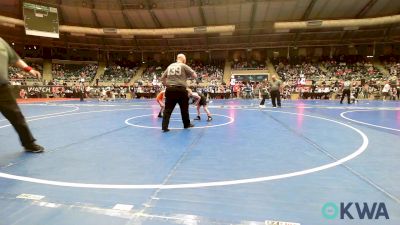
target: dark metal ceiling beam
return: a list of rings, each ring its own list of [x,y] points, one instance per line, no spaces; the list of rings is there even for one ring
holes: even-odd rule
[[[295,35],[293,42],[293,46],[297,46],[297,44],[300,38],[300,32],[296,32]]]
[[[356,15],[356,18],[360,18],[366,15],[367,12],[376,4],[378,0],[370,0]]]
[[[118,0],[119,4],[120,4],[121,12],[123,16],[124,21],[128,27],[128,28],[133,29],[134,27],[125,13],[125,7],[122,1],[123,0]],[[131,41],[132,45],[136,47],[136,49],[140,49],[137,41],[135,35]]]
[[[254,26],[255,16],[257,9],[257,2],[254,0],[253,0],[251,12],[250,22],[249,24],[250,28],[250,32],[249,33],[251,34],[253,30]]]
[[[89,7],[93,16],[93,17],[95,21],[96,26],[97,28],[101,28],[100,25],[100,23],[96,14],[94,11],[95,5],[93,2],[93,0],[89,0]]]
[[[167,38],[164,39],[165,46],[165,50],[167,50],[167,52],[170,48],[169,39]],[[159,49],[162,51],[164,51],[164,49]]]
[[[163,27],[159,20],[155,14],[152,8],[152,6],[150,2],[148,1],[150,0],[145,0],[145,1],[147,8],[148,9],[153,21],[156,25],[159,28],[163,28]]]
[[[101,28],[101,25],[95,12],[94,11],[95,5],[93,1],[94,0],[89,0],[89,5],[90,5],[89,7],[94,18],[95,22],[97,28]],[[105,39],[104,37],[101,37],[101,41],[103,46],[106,46]]]
[[[19,16],[18,14],[18,18],[20,18],[24,19],[23,12],[23,6],[24,0],[19,0],[17,6],[18,4],[19,11],[18,9]]]
[[[389,41],[390,40],[391,32],[392,28],[393,30],[394,25],[392,25],[388,27],[384,30],[383,40],[385,41]]]
[[[348,33],[348,31],[342,31],[340,38],[340,43],[343,43]]]
[[[125,6],[123,5],[122,0],[118,0],[119,4],[120,4],[120,8],[122,13],[125,24],[131,29],[135,28],[134,27],[125,13]]]
[[[62,2],[62,0],[57,0],[58,7],[57,5],[57,7],[59,11],[58,13],[59,19],[59,24],[66,24],[64,19],[63,12],[61,8]],[[66,34],[61,34],[60,32],[60,38],[63,35],[64,39],[65,46],[68,46],[69,39],[69,35]]]
[[[204,11],[202,5],[203,7],[203,2],[202,0],[198,0],[199,4],[198,2],[199,6],[199,13],[201,18],[202,24],[203,26],[207,26],[207,23],[205,17]]]
[[[163,28],[163,27],[159,20],[152,9],[149,10],[152,18],[158,28]]]
[[[138,47],[136,48],[140,50],[141,49],[140,45],[139,45],[136,37],[134,37],[134,41],[136,46]]]
[[[199,7],[199,11],[202,23],[203,26],[207,26],[207,22],[205,16],[203,6],[204,2],[203,4],[203,0],[198,0]],[[208,38],[207,33],[204,38],[205,38],[205,40],[207,48],[208,50]]]
[[[391,33],[392,29],[397,25],[393,24],[389,26],[384,30],[384,34],[383,39],[385,41],[390,41],[391,39]],[[396,14],[400,14],[400,7],[396,10]]]
[[[59,13],[58,11],[59,24],[63,24],[65,23],[63,13],[61,9],[62,1],[63,0],[57,0],[58,7]]]
[[[302,16],[302,20],[308,20],[314,6],[317,1],[318,0],[311,0],[305,11]]]
[[[303,14],[301,20],[308,20],[311,13],[315,4],[316,4],[317,0],[311,0]],[[300,36],[300,32],[298,31],[297,31],[294,38],[293,42],[293,46],[296,46],[299,40]]]
[[[208,49],[209,48],[209,44],[208,37],[209,36],[205,35],[205,40],[207,48]]]
[[[257,1],[255,0],[253,0],[252,4],[251,15],[249,23],[250,28],[249,31],[248,42],[250,47],[252,44],[252,36],[251,36],[253,32],[254,26],[255,16],[257,8]]]

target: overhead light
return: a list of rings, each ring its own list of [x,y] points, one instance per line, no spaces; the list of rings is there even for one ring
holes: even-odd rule
[[[117,29],[115,28],[103,28],[103,32],[106,34],[116,34],[117,33]]]
[[[306,23],[308,27],[314,27],[321,26],[323,22],[322,20],[314,20],[310,21],[307,21]]]
[[[197,33],[206,33],[207,31],[207,27],[205,26],[201,26],[197,27],[194,27],[194,32]]]
[[[369,55],[368,54],[367,58],[373,58],[375,56]]]
[[[13,47],[15,44],[13,41],[12,43]]]

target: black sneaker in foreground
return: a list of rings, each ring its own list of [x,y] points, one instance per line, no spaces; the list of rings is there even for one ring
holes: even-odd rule
[[[208,122],[212,121],[212,117],[210,115],[207,120]]]
[[[189,124],[189,125],[184,127],[184,129],[190,128],[195,126],[193,124]]]
[[[30,143],[32,144],[26,145],[24,147],[26,152],[35,153],[41,153],[45,150],[44,147],[41,146],[35,143]]]

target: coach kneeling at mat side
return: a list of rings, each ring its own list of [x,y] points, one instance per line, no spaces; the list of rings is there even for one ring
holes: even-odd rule
[[[167,133],[169,130],[168,128],[170,117],[175,106],[178,103],[180,107],[183,124],[185,129],[195,126],[190,123],[189,112],[189,99],[187,90],[187,79],[191,77],[193,78],[197,78],[195,71],[186,64],[186,56],[183,54],[178,54],[177,58],[177,62],[170,65],[167,68],[163,73],[161,78],[163,82],[163,84],[167,87],[165,93],[165,107],[163,117],[162,126],[162,130]]]

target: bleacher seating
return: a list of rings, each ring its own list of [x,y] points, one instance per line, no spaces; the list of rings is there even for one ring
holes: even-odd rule
[[[31,74],[24,71],[14,66],[9,66],[8,69],[8,73],[10,81],[14,84],[15,84],[36,83],[41,81],[39,79]],[[43,67],[42,64],[38,63],[29,63],[30,66],[41,73],[42,75],[43,71]]]
[[[103,75],[100,79],[100,81],[104,82],[121,83],[127,83],[134,76],[137,71],[139,67],[132,67],[134,68],[125,67],[118,65],[113,65],[105,68],[105,71]]]
[[[232,65],[232,69],[239,70],[245,70],[252,69],[250,70],[259,69],[265,69],[266,67],[266,66],[265,62],[261,61],[253,60],[245,61],[247,60],[234,60],[231,65]]]
[[[52,66],[52,73],[53,79],[62,80],[66,82],[71,82],[78,81],[81,77],[85,77],[85,82],[90,82],[95,76],[97,72],[98,66],[97,64],[61,64],[53,63]]]

